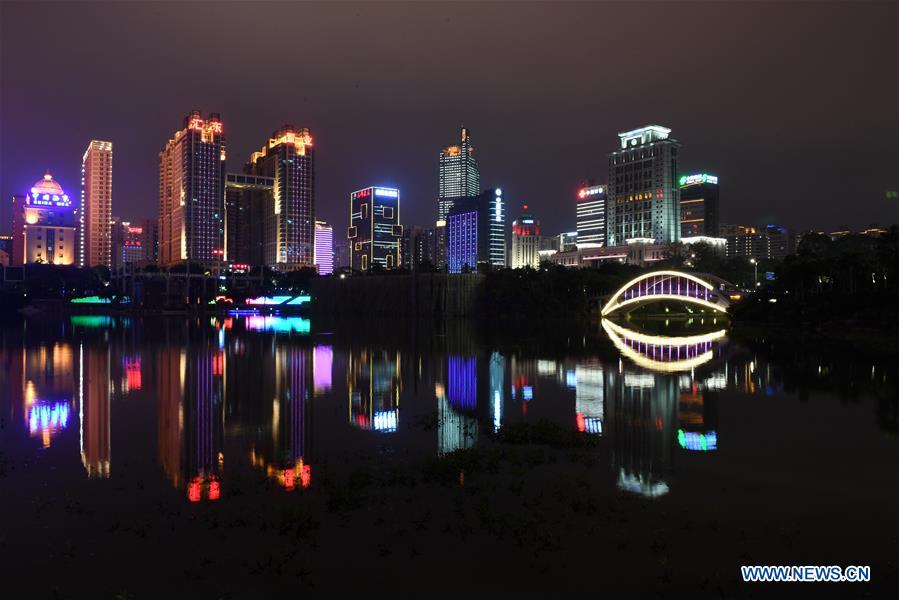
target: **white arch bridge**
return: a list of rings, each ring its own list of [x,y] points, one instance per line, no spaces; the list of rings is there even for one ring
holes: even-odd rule
[[[624,308],[661,300],[671,300],[680,301],[724,313],[731,305],[723,288],[733,288],[731,284],[713,275],[688,273],[670,270],[661,270],[643,274],[626,283],[613,294],[603,307],[601,312],[602,316],[607,316]]]

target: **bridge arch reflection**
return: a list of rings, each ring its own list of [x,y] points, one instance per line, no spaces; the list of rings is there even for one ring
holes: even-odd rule
[[[726,337],[726,329],[701,334],[680,336],[670,336],[654,335],[631,329],[607,319],[603,319],[601,323],[603,328],[616,348],[626,357],[639,366],[653,371],[666,372],[688,371],[711,360],[714,356],[714,344]]]

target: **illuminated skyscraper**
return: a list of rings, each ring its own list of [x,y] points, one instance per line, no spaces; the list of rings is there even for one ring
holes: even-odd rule
[[[625,245],[629,239],[651,239],[660,244],[676,242],[680,239],[680,221],[679,190],[677,178],[679,142],[669,137],[670,129],[656,125],[651,125],[619,134],[621,148],[609,154],[609,176],[606,228],[608,246]]]
[[[312,138],[309,129],[285,125],[276,131],[260,151],[253,153],[246,167],[247,174],[273,178],[274,214],[265,233],[265,264],[283,271],[314,266],[314,152]]]
[[[446,232],[446,261],[449,273],[461,273],[467,270],[476,271],[479,265],[489,265],[495,268],[501,268],[506,266],[505,206],[502,189],[496,188],[487,190],[478,196],[456,199],[447,219]]]
[[[112,208],[112,142],[92,140],[84,153],[82,163],[82,176],[81,207],[79,213],[79,267],[91,267],[100,265],[112,267],[112,237],[111,230]]]
[[[69,265],[76,264],[76,229],[74,211],[71,201],[58,182],[48,173],[35,183],[28,194],[13,196],[13,221],[12,264],[19,265],[34,263]]]
[[[333,273],[334,267],[333,234],[333,227],[322,221],[315,221],[315,251],[314,262],[320,275],[329,275]]]
[[[224,222],[225,140],[219,115],[213,112],[205,121],[198,110],[184,118],[184,128],[175,133],[159,156],[159,265],[168,266],[189,261],[209,265],[220,264],[224,257]]]
[[[474,149],[471,143],[469,130],[462,126],[460,144],[447,147],[440,152],[439,167],[438,221],[445,220],[453,205],[453,198],[478,196],[480,189],[479,173],[476,159],[473,155]]]
[[[511,269],[530,267],[535,269],[539,268],[539,249],[540,223],[534,219],[532,215],[528,214],[528,205],[523,205],[524,212],[517,220],[513,221],[511,247]]]
[[[113,272],[128,268],[128,265],[136,265],[145,264],[146,258],[146,251],[144,247],[145,234],[142,227],[134,225],[127,221],[122,221],[117,217],[113,217],[111,226],[112,256],[110,267]]]
[[[718,176],[704,174],[686,175],[679,177],[680,199],[680,229],[682,238],[701,236],[717,237],[719,233],[719,199]]]
[[[578,191],[576,214],[577,222],[577,247],[582,248],[592,248],[605,246],[606,240],[606,199],[607,187],[602,185],[587,185]]]
[[[400,223],[400,194],[398,189],[377,187],[369,187],[350,194],[350,224],[347,235],[350,242],[351,266],[354,270],[367,272],[376,264],[385,269],[392,269],[400,266],[400,242],[403,232]]]

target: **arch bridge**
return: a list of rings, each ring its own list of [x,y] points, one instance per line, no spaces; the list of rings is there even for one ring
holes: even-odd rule
[[[730,307],[730,302],[721,287],[733,287],[725,281],[713,275],[688,273],[671,270],[661,270],[643,274],[626,283],[614,293],[602,308],[601,314],[605,317],[624,308],[661,300],[676,300],[699,306],[723,313]]]

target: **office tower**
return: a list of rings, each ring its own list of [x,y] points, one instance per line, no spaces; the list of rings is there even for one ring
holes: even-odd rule
[[[433,262],[436,268],[441,271],[445,270],[447,266],[447,220],[437,220],[434,230]]]
[[[274,215],[265,234],[264,260],[266,265],[281,270],[289,270],[314,266],[314,153],[312,137],[308,129],[285,125],[276,131],[259,152],[253,153],[246,167],[247,174],[273,178]]]
[[[577,246],[581,248],[593,248],[605,246],[606,240],[606,198],[607,190],[606,186],[589,184],[583,187],[578,191],[576,212],[577,234]]]
[[[787,256],[795,253],[795,237],[784,227],[778,225],[768,224],[764,230],[764,234],[768,241],[768,258],[776,260],[783,260]]]
[[[489,265],[495,268],[506,267],[505,214],[505,210],[502,189],[496,188],[487,190],[475,197],[457,199],[448,216],[446,228],[446,260],[450,274],[477,270],[480,265]]]
[[[528,205],[523,205],[524,212],[517,220],[513,221],[512,228],[511,253],[511,268],[515,269],[529,267],[535,269],[539,268],[539,247],[540,225],[539,221],[535,221],[532,215],[528,214]]]
[[[453,205],[453,199],[461,197],[473,197],[479,194],[480,186],[477,160],[473,155],[474,149],[471,144],[470,133],[467,128],[461,127],[460,144],[446,147],[440,153],[439,164],[438,221],[445,220]]]
[[[700,236],[717,237],[719,229],[719,197],[718,176],[703,174],[686,175],[679,177],[680,199],[680,234],[682,238]]]
[[[225,143],[220,116],[214,112],[205,121],[198,110],[184,118],[183,128],[173,135],[159,155],[159,265],[170,266],[189,261],[208,266],[218,266],[224,258],[224,219]]]
[[[225,192],[225,257],[230,264],[246,265],[252,267],[265,265],[266,232],[275,231],[274,190],[274,178],[243,174],[227,173],[226,177]]]
[[[768,258],[769,253],[767,237],[759,233],[756,227],[738,225],[722,224],[718,227],[720,236],[725,238],[725,256],[730,257],[740,256],[759,260]]]
[[[142,220],[141,225],[143,232],[142,244],[144,249],[144,256],[143,260],[144,264],[156,264],[158,260],[158,231],[159,233],[158,219],[147,218]]]
[[[402,227],[400,223],[400,194],[398,189],[378,187],[368,187],[350,194],[350,225],[347,234],[351,247],[351,267],[355,270],[366,272],[378,265],[379,268],[392,269],[400,266],[400,241],[402,237]]]
[[[625,245],[629,239],[651,239],[660,244],[677,242],[680,238],[679,190],[677,182],[679,142],[669,137],[670,129],[655,125],[645,127],[619,134],[621,148],[609,154],[609,178],[606,214],[607,246]]]
[[[334,242],[334,254],[335,268],[340,269],[350,268],[351,264],[351,243],[346,240]]]
[[[112,142],[92,140],[85,151],[82,161],[82,175],[81,206],[79,213],[79,267],[91,267],[100,265],[112,267],[112,247],[111,230],[112,208]]]
[[[13,196],[13,223],[12,264],[19,265],[34,263],[69,265],[76,264],[76,227],[74,211],[71,201],[60,185],[49,172],[36,182],[28,194]]]
[[[146,251],[144,247],[144,231],[142,227],[134,225],[127,221],[122,221],[117,217],[112,217],[111,232],[111,247],[112,247],[110,268],[113,272],[125,269],[132,265],[141,265],[146,263]]]
[[[315,221],[315,247],[314,262],[319,275],[329,275],[333,273],[334,269],[333,234],[333,227],[322,221]]]

